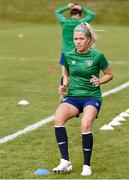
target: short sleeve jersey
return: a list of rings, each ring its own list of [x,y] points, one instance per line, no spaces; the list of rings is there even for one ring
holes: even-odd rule
[[[90,49],[87,54],[80,54],[75,50],[65,53],[64,58],[65,62],[64,63],[65,68],[68,70],[70,78],[69,84],[67,92],[66,97],[93,97],[101,101],[102,100],[100,86],[96,87],[97,86],[89,82],[93,75],[94,75],[99,78],[100,72],[100,70],[103,70],[107,68],[108,66],[108,62],[104,55],[104,54],[99,51],[94,49]]]

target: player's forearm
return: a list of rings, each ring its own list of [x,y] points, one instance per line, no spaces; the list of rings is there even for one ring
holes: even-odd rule
[[[61,22],[63,19],[64,21],[64,16],[61,14],[65,11],[70,9],[69,8],[68,6],[63,6],[65,7],[62,7],[58,9],[55,11],[55,15],[58,21]]]
[[[82,8],[82,12],[88,15],[90,15],[94,17],[95,15],[96,14],[92,11],[86,8]]]
[[[55,12],[56,15],[61,14],[65,11],[71,9],[67,6],[63,6],[63,7],[58,8]]]
[[[86,22],[90,22],[94,19],[95,15],[96,14],[92,11],[86,8],[82,8],[82,12],[87,15],[86,18]]]
[[[94,75],[91,76],[90,82],[96,86],[99,86],[113,79],[112,71],[111,73],[107,73],[105,74],[100,78],[99,78]]]
[[[107,74],[105,75],[99,79],[99,85],[103,84],[113,79],[113,75],[111,74]]]
[[[113,79],[112,69],[109,67],[107,67],[107,68],[103,70],[103,76],[99,79],[99,83],[100,85],[105,83]]]
[[[63,79],[63,85],[67,88],[69,84],[69,77],[68,76],[64,76]]]

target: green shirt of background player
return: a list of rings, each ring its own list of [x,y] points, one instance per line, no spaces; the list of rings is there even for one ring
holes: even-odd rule
[[[64,6],[56,10],[55,13],[57,19],[60,23],[62,28],[62,44],[60,61],[59,62],[62,66],[62,74],[63,76],[63,72],[64,68],[63,69],[64,63],[64,53],[69,51],[76,47],[75,46],[73,40],[73,32],[75,27],[79,24],[83,22],[87,22],[90,23],[93,19],[95,15],[95,13],[90,10],[86,8],[82,8],[80,5],[72,4],[74,3],[70,3],[66,6]],[[64,12],[68,10],[70,10],[70,14],[71,16],[70,18],[66,18],[61,14]],[[86,16],[82,18],[81,18],[82,13],[86,14]]]
[[[94,32],[92,27],[87,23],[82,23],[74,29],[74,41],[76,49],[69,52],[65,53],[64,58],[65,59],[64,84],[59,86],[59,94],[66,94],[64,99],[57,109],[55,115],[55,134],[61,155],[61,161],[59,165],[52,170],[58,172],[68,171],[72,170],[72,164],[69,159],[68,146],[68,139],[65,127],[65,123],[72,118],[83,112],[81,122],[82,142],[82,146],[84,158],[83,166],[81,176],[88,176],[92,174],[92,170],[90,165],[90,161],[92,152],[93,142],[93,137],[92,130],[93,124],[98,114],[101,107],[101,100],[102,102],[100,86],[105,83],[111,80],[113,77],[111,68],[110,68],[107,60],[103,53],[99,51],[92,48],[96,40],[95,39],[96,34]],[[100,78],[100,71],[102,71],[102,74]]]

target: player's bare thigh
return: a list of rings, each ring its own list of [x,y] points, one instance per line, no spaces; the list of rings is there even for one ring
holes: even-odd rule
[[[89,105],[85,107],[83,113],[83,115],[81,123],[81,128],[82,132],[85,132],[92,131],[92,128],[94,120],[95,120],[98,113],[97,109],[93,106]]]
[[[77,116],[79,112],[79,110],[75,107],[72,105],[68,103],[64,103],[60,104],[60,105],[57,109],[55,113],[55,122],[54,120],[55,124],[56,125],[60,126],[65,124],[66,121],[73,117]]]

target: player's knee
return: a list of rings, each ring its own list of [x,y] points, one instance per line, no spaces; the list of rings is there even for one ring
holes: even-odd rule
[[[61,114],[57,112],[55,114],[54,124],[58,126],[61,126],[65,124],[65,120]]]
[[[64,126],[65,122],[61,119],[56,119],[55,117],[54,124],[56,126]]]
[[[88,132],[92,130],[92,127],[90,123],[82,123],[81,128],[82,132]]]

